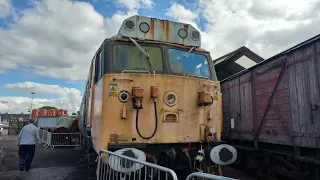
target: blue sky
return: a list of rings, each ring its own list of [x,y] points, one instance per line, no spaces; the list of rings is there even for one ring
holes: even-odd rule
[[[27,112],[31,100],[30,91],[37,92],[35,102],[36,106],[49,105],[54,105],[74,111],[78,109],[88,71],[89,62],[97,49],[104,39],[116,34],[123,20],[136,14],[177,21],[191,24],[201,32],[202,47],[210,51],[212,58],[217,58],[242,46],[246,46],[264,58],[267,58],[315,35],[320,33],[320,15],[318,11],[320,4],[318,0],[303,1],[299,0],[285,0],[281,1],[273,0],[267,2],[263,0],[250,0],[244,1],[228,0],[130,0],[24,0],[0,0],[0,106],[0,113],[9,111],[16,112]]]

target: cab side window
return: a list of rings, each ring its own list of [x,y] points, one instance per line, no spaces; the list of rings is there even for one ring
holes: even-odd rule
[[[100,49],[95,58],[95,83],[97,83],[102,77],[104,72],[103,71],[103,62],[102,53]]]

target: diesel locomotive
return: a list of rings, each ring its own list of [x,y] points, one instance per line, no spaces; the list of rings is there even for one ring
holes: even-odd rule
[[[211,57],[209,52],[201,48],[201,35],[199,31],[189,24],[135,15],[124,20],[117,35],[106,39],[98,49],[91,62],[79,115],[79,128],[86,140],[89,157],[97,156],[101,149],[117,152],[124,148],[130,148],[134,158],[138,155],[146,156],[146,161],[170,168],[176,172],[180,179],[194,171],[200,171],[208,173],[221,175],[221,165],[227,165],[233,163],[237,157],[237,152],[233,147],[223,143],[220,139],[222,130],[222,96]],[[203,156],[203,160],[199,160],[199,156]]]

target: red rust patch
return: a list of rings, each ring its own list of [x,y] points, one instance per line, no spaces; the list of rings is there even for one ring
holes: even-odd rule
[[[188,30],[188,25],[184,25],[184,28],[187,32]]]

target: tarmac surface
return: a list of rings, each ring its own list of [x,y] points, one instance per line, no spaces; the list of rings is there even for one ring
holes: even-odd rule
[[[4,144],[5,146],[0,154],[0,179],[3,180],[56,180],[83,180],[94,179],[94,177],[90,177],[84,160],[84,156],[83,152],[76,148],[60,148],[50,149],[52,148],[45,149],[41,144],[36,150],[34,158],[29,172],[19,171],[19,163],[18,148],[16,145],[16,136],[7,136],[9,137],[2,136],[0,139],[0,149]]]
[[[51,149],[50,147],[46,149],[41,145],[36,150],[34,158],[29,172],[19,171],[19,163],[18,148],[16,145],[16,136],[0,136],[0,180],[92,180],[96,179],[95,175],[91,173],[91,175],[86,165],[85,154],[78,148],[69,147],[65,148],[57,148]],[[257,180],[257,178],[251,176],[243,172],[233,169],[229,167],[223,167],[224,171],[224,176],[228,177],[235,178],[242,180]]]

